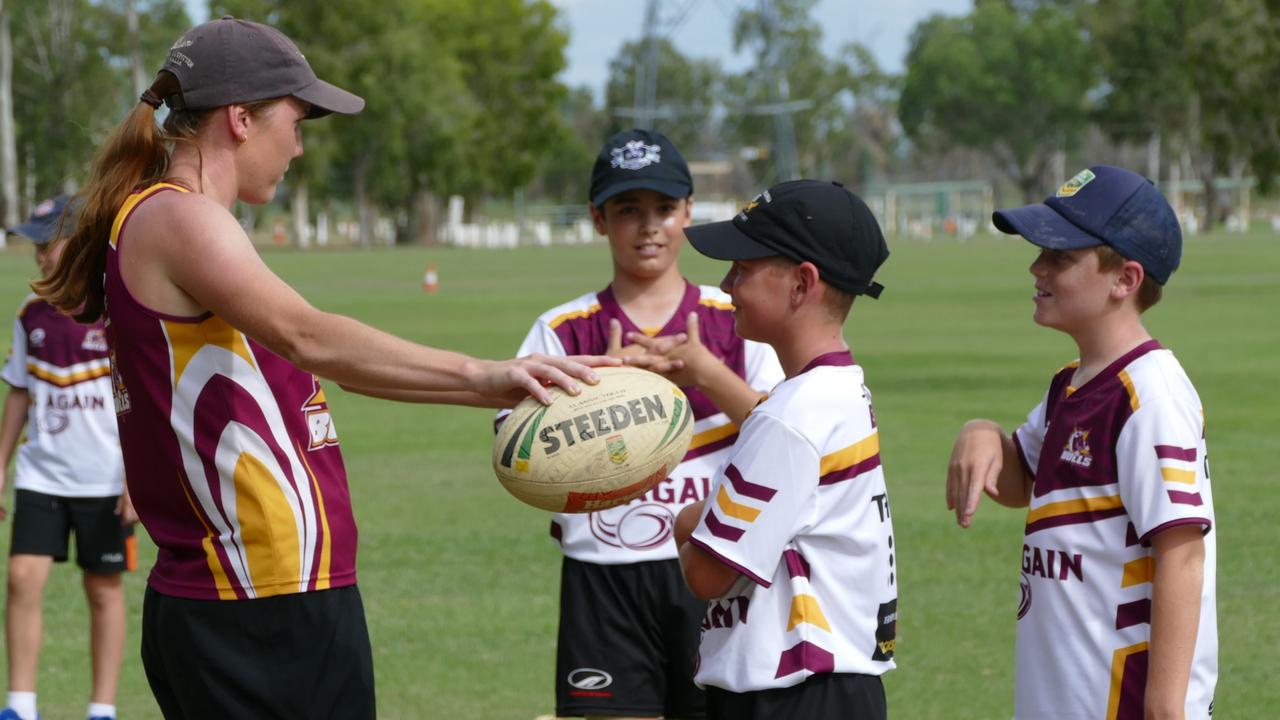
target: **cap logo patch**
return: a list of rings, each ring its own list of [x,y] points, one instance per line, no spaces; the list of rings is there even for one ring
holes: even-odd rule
[[[1085,169],[1063,184],[1058,190],[1056,196],[1059,197],[1072,197],[1097,176],[1090,170]]]
[[[738,214],[738,219],[745,222],[748,218],[748,213],[762,204],[770,203],[772,199],[770,193],[766,190],[758,195],[744,207],[742,211]]]
[[[41,202],[33,211],[33,215],[39,217],[43,217],[48,215],[54,211],[54,202],[50,199]]]
[[[660,155],[661,149],[659,145],[648,145],[640,140],[627,141],[623,147],[611,149],[611,163],[612,167],[628,170],[639,170],[661,161]]]

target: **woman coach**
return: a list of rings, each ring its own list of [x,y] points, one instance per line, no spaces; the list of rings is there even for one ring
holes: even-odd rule
[[[272,27],[227,17],[197,26],[180,38],[140,103],[102,146],[85,190],[78,224],[53,275],[36,287],[52,304],[86,322],[106,314],[119,428],[129,490],[143,524],[160,549],[144,602],[142,656],[151,688],[167,718],[286,717],[372,718],[375,714],[371,652],[355,575],[356,533],[342,458],[318,376],[370,394],[458,404],[505,405],[528,393],[547,401],[546,382],[576,390],[575,379],[596,380],[589,366],[607,360],[536,356],[496,363],[414,344],[342,316],[318,311],[266,267],[230,210],[236,200],[260,205],[271,200],[291,160],[302,153],[301,122],[331,113],[357,114],[365,101],[317,78],[293,42]],[[161,131],[154,120],[161,102],[171,109]]]

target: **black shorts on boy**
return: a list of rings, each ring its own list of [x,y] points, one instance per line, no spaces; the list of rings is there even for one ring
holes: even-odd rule
[[[108,575],[136,569],[133,527],[121,525],[121,517],[115,513],[119,497],[63,497],[18,488],[15,492],[15,505],[9,555],[32,555],[52,557],[55,562],[65,562],[69,556],[70,536],[75,536],[77,565],[87,572]]]
[[[736,693],[713,687],[707,687],[708,719],[713,720],[776,720],[782,718],[791,718],[809,720],[884,720],[887,716],[886,698],[880,676],[859,674],[827,673],[812,676],[796,686],[743,693]]]
[[[556,713],[564,718],[587,715],[655,717],[684,720],[699,720],[705,717],[704,693],[693,683],[698,640],[695,629],[707,607],[687,590],[676,559],[607,566],[565,558],[562,567],[560,614],[556,674]]]

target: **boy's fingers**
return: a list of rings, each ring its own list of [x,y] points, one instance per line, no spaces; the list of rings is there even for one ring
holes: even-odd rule
[[[622,347],[622,327],[620,321],[615,318],[611,318],[609,322],[609,333],[606,354],[613,355],[620,354]]]
[[[686,322],[686,332],[688,336],[688,342],[695,344],[700,344],[700,334],[698,316],[696,312],[690,312]]]

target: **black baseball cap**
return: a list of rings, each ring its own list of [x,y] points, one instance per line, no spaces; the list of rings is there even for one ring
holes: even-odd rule
[[[812,180],[796,180],[775,185],[759,195],[731,220],[686,228],[686,234],[693,247],[704,255],[721,260],[747,260],[781,255],[795,261],[814,263],[825,282],[847,293],[878,298],[884,287],[871,279],[890,254],[881,230],[872,212],[861,199],[838,183]]]
[[[616,133],[605,142],[593,166],[589,195],[590,203],[599,208],[610,198],[628,190],[649,189],[677,199],[689,198],[693,193],[692,176],[684,159],[676,147],[665,135],[652,130],[633,129]]]
[[[176,76],[181,93],[163,99],[171,109],[209,109],[232,104],[292,96],[310,104],[309,118],[321,117],[330,113],[353,114],[360,112],[366,104],[362,98],[319,79],[293,41],[276,29],[259,23],[226,16],[191,28],[174,43],[160,71]]]
[[[63,225],[63,216],[70,199],[68,196],[58,196],[40,202],[34,209],[30,217],[24,222],[15,227],[9,229],[9,232],[17,234],[27,238],[37,245],[44,246],[56,238],[60,229]],[[67,218],[65,232],[70,232],[73,228],[72,219]]]
[[[1144,176],[1119,167],[1096,165],[1079,173],[1062,185],[1056,194],[1043,202],[1016,208],[996,210],[992,217],[995,227],[1004,233],[1020,235],[1037,246],[1057,250],[1079,249],[1106,244],[1124,257],[1140,263],[1148,275],[1163,286],[1181,262],[1182,234],[1175,212],[1159,190]]]

